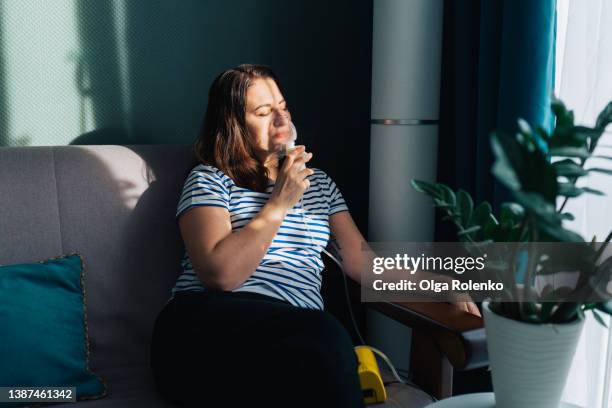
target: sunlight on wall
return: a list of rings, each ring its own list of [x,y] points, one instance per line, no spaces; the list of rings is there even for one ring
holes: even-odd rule
[[[128,54],[129,50],[127,42],[127,0],[112,0],[113,17],[115,28],[115,34],[118,51],[118,58],[120,82],[120,87],[122,99],[122,116],[124,121],[123,126],[126,132],[130,134],[132,129],[131,118],[130,78],[129,74],[130,70]]]
[[[0,129],[7,133],[0,138],[0,143],[11,146],[34,145],[66,145],[79,136],[102,126],[108,126],[111,121],[127,130],[129,126],[129,71],[125,21],[125,0],[114,0],[105,4],[109,13],[108,20],[97,19],[96,11],[88,14],[82,11],[91,9],[91,4],[82,0],[1,0],[0,29],[3,62],[4,100],[0,100]],[[102,64],[110,80],[103,82],[92,81],[92,64],[109,59],[98,49],[112,49],[116,56],[116,60]],[[95,111],[96,95],[108,95],[108,87],[117,89],[113,97],[115,114]],[[106,30],[106,24],[110,33],[111,44],[103,44],[92,41],[88,33]]]
[[[80,94],[76,86],[75,78],[78,62],[78,46],[76,32],[74,1],[60,1],[4,0],[2,4],[3,27],[6,91],[6,111],[2,119],[8,122],[8,145],[43,145],[66,144],[80,132],[92,129],[90,107],[87,103],[87,98]]]

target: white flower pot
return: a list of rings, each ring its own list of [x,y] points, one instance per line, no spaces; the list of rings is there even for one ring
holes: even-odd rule
[[[488,351],[497,408],[516,408],[520,407],[539,408],[557,408],[565,385],[570,365],[574,355],[584,321],[580,320],[562,324],[531,324],[517,321],[503,317],[492,312],[489,307],[489,301],[484,301],[483,308]]]

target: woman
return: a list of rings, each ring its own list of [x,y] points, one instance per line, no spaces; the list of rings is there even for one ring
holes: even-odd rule
[[[323,265],[320,254],[332,234],[338,242],[344,270],[349,277],[359,282],[363,238],[352,219],[342,195],[333,181],[324,171],[303,167],[314,156],[301,146],[289,153],[280,166],[277,153],[291,134],[291,117],[277,78],[269,68],[257,65],[241,65],[219,75],[212,84],[203,127],[195,147],[199,163],[187,177],[177,209],[177,218],[186,249],[182,273],[172,291],[173,295],[157,318],[152,345],[153,372],[158,389],[167,398],[181,404],[217,407],[250,406],[283,407],[364,407],[357,371],[357,362],[350,336],[339,322],[324,309],[320,291]]]

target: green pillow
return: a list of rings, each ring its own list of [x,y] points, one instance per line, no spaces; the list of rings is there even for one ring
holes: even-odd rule
[[[0,266],[0,362],[0,386],[76,387],[76,400],[103,398],[106,394],[106,383],[89,369],[89,346],[83,264],[81,256],[77,254],[70,254],[35,263]],[[0,402],[0,406],[21,406],[21,403],[8,405]]]

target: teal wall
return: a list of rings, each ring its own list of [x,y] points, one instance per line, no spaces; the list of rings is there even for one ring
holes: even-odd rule
[[[365,227],[368,178],[372,0],[256,0],[210,1],[190,0],[0,0],[0,144],[5,146],[26,145],[191,143],[199,129],[210,83],[220,71],[244,62],[268,64],[275,69],[284,85],[300,139],[315,155],[311,166],[323,168],[338,181],[360,225]]]

